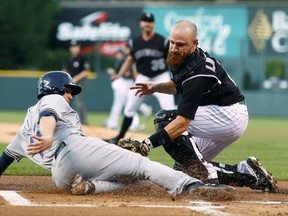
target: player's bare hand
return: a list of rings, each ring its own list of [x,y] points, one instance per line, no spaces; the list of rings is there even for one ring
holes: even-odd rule
[[[149,83],[135,83],[135,85],[130,87],[130,90],[136,90],[135,96],[143,97],[141,96],[145,95],[150,95],[154,93],[155,92],[154,87],[155,89],[155,84]]]
[[[46,150],[51,147],[51,146],[53,142],[53,137],[47,136],[41,136],[43,137],[36,136],[32,136],[32,138],[37,140],[36,142],[32,143],[29,144],[27,150],[28,155],[33,156]]]

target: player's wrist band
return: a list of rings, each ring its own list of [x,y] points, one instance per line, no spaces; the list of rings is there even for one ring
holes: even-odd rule
[[[154,148],[160,146],[160,145],[164,145],[166,142],[170,140],[170,138],[168,134],[165,129],[162,129],[160,130],[149,137],[148,138],[150,141],[152,145],[152,149],[154,146]],[[149,147],[151,149],[149,145],[145,142]]]

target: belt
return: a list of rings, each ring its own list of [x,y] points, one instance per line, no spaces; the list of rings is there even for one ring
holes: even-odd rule
[[[246,101],[244,100],[241,101],[237,103],[241,105],[246,105]]]
[[[54,156],[56,160],[57,157],[61,151],[66,145],[63,141],[58,147],[56,150]]]

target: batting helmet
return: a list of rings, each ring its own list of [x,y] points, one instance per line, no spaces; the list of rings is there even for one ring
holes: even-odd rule
[[[71,93],[72,95],[76,95],[80,93],[82,89],[80,86],[76,85],[72,82],[72,78],[68,73],[61,71],[50,71],[52,72],[48,72],[41,77],[39,78],[38,83],[38,89],[37,87],[38,93],[37,98],[39,99],[46,95],[53,94],[58,94],[63,95],[66,91],[65,87],[70,87],[72,92]]]

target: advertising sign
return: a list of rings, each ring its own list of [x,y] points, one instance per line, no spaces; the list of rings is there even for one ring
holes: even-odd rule
[[[140,34],[139,25],[139,21],[142,9],[140,8],[68,8],[64,8],[58,17],[53,28],[52,45],[59,47],[63,46],[67,47],[71,40],[77,40],[84,46],[83,51],[92,52],[97,47],[99,53],[105,56],[112,56],[116,49],[124,46],[127,40],[135,35]]]
[[[196,24],[198,28],[198,34],[199,46],[214,56],[233,58],[238,57],[247,51],[243,49],[243,41],[247,36],[247,8],[239,6],[237,7],[197,7],[193,6],[183,7],[179,7],[145,8],[146,11],[150,11],[155,14],[156,22],[156,31],[164,35],[168,36],[171,28],[176,22],[184,19],[189,20]]]
[[[288,7],[258,7],[256,8],[250,8],[249,15],[249,33],[250,43],[249,41],[250,46],[249,50],[250,54],[259,54],[263,53],[270,54],[286,54],[288,51]]]

